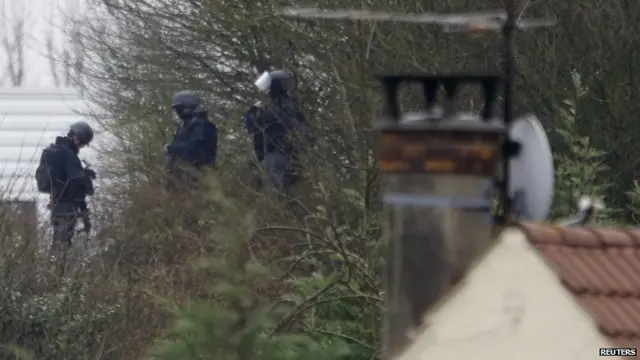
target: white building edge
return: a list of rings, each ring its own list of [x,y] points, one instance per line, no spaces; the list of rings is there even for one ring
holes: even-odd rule
[[[426,328],[416,336],[414,342],[394,360],[468,359],[479,360],[594,360],[599,358],[599,349],[615,347],[599,331],[593,317],[566,289],[559,280],[557,274],[528,240],[526,234],[517,228],[510,228],[502,232],[495,244],[481,257],[462,282],[426,314],[424,321]]]
[[[88,112],[89,106],[78,90],[67,88],[0,88],[0,203],[7,204],[20,204],[23,209],[32,211],[33,215],[41,219],[46,215],[47,195],[37,192],[35,180],[35,171],[38,165],[41,151],[55,140],[56,136],[65,136],[71,123],[82,120],[91,124],[96,131],[92,146],[81,150],[80,158],[95,166],[97,158],[96,146],[100,144],[102,137],[97,124],[91,118],[84,115]]]

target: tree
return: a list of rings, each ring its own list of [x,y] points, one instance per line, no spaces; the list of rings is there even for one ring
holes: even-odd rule
[[[607,181],[606,175],[609,170],[604,160],[606,153],[594,146],[590,136],[580,134],[579,122],[581,118],[579,114],[579,107],[582,101],[588,94],[589,90],[585,85],[579,73],[574,70],[571,74],[573,95],[563,101],[562,105],[557,107],[558,120],[552,131],[563,140],[557,144],[563,149],[555,152],[556,168],[556,184],[554,204],[552,213],[554,218],[560,218],[574,212],[581,196],[587,196],[602,198],[613,184]],[[599,213],[599,218],[595,221],[615,220],[620,214],[615,212],[613,207]]]
[[[1,39],[3,55],[0,59],[0,63],[3,63],[2,77],[0,77],[0,83],[8,81],[10,86],[18,87],[23,84],[25,73],[25,29],[26,11],[19,6],[15,2],[9,3],[5,0],[0,3],[2,6],[2,11],[0,14],[3,26]]]
[[[316,38],[308,37],[313,27],[302,25],[295,27],[273,16],[263,17],[276,3],[261,4],[239,1],[232,5],[202,0],[176,8],[171,2],[142,2],[132,3],[105,2],[101,4],[110,16],[100,22],[87,22],[84,42],[91,62],[87,64],[88,95],[112,115],[102,123],[119,138],[109,170],[121,175],[122,182],[113,188],[121,193],[120,199],[130,199],[133,178],[148,179],[158,178],[162,144],[168,141],[166,129],[173,125],[168,106],[171,92],[184,87],[202,89],[211,107],[211,118],[218,124],[224,140],[220,154],[221,181],[239,207],[257,210],[256,220],[260,228],[251,243],[257,258],[263,261],[276,261],[282,280],[273,295],[296,309],[278,324],[276,333],[302,332],[328,345],[345,339],[358,349],[357,358],[369,358],[375,355],[381,302],[380,293],[380,235],[374,186],[376,179],[370,142],[373,135],[369,130],[371,110],[361,111],[369,106],[365,96],[373,91],[361,91],[351,98],[352,81],[362,79],[368,86],[372,82],[356,67],[367,62],[349,43],[331,41],[347,30],[340,26]],[[319,135],[314,151],[305,154],[305,183],[300,185],[298,205],[287,205],[274,199],[270,193],[257,194],[238,181],[239,173],[252,155],[238,120],[256,95],[252,89],[253,80],[266,65],[290,67],[297,74],[306,113]],[[327,51],[336,45],[345,51],[344,58],[334,60],[317,49]],[[127,205],[122,201],[115,208],[126,209]],[[348,115],[346,126],[340,119]]]
[[[82,36],[79,34],[81,26],[79,16],[82,10],[82,4],[78,2],[65,2],[65,6],[61,8],[57,4],[52,6],[52,11],[48,12],[50,26],[44,31],[46,51],[49,62],[50,72],[56,87],[77,87],[82,90],[84,63],[85,54],[83,53]]]
[[[276,294],[301,304],[301,312],[283,324],[281,331],[312,333],[322,341],[346,337],[362,351],[356,357],[374,357],[380,308],[380,276],[379,181],[374,158],[375,134],[370,123],[379,115],[381,96],[372,77],[376,72],[443,71],[480,68],[496,69],[500,60],[494,38],[471,39],[465,34],[443,35],[435,29],[397,24],[341,23],[322,21],[303,22],[279,17],[274,10],[285,4],[270,0],[265,2],[196,0],[177,6],[171,1],[99,1],[101,22],[88,21],[84,43],[92,61],[87,65],[89,96],[111,115],[103,124],[119,137],[111,168],[130,179],[149,179],[159,172],[161,145],[168,140],[166,130],[172,126],[167,104],[172,91],[187,87],[202,90],[211,107],[211,118],[222,130],[221,181],[238,205],[256,210],[256,222],[264,228],[256,233],[255,241],[261,261],[274,261],[291,279],[277,288]],[[304,158],[306,182],[296,205],[284,204],[243,187],[237,176],[251,155],[241,124],[237,121],[256,95],[252,91],[252,81],[266,66],[285,66],[294,70],[300,83],[299,94],[320,140]],[[554,114],[550,108],[566,97],[572,99],[571,79],[563,70],[577,62],[579,74],[609,60],[604,52],[597,51],[597,60],[586,55],[585,38],[570,44],[567,39],[583,31],[605,44],[614,33],[599,34],[572,20],[576,10],[556,1],[530,7],[528,11],[546,13],[560,9],[560,21],[570,22],[569,29],[561,27],[550,30],[552,35],[522,39],[519,49],[518,108],[536,111],[541,117]],[[396,2],[379,0],[366,5],[379,10],[430,11],[472,10],[477,2]],[[602,24],[610,14],[601,14],[592,7],[580,9],[580,14]],[[420,101],[410,87],[402,96],[404,109],[411,109]],[[361,2],[317,2],[318,7],[361,7]],[[595,119],[585,111],[584,121],[576,126],[592,136],[598,135],[588,129]],[[580,108],[603,110],[597,99],[584,97]],[[466,105],[480,102],[476,94],[465,90]],[[131,190],[129,179],[118,188],[124,200]],[[587,144],[585,152],[608,141],[603,137]],[[616,57],[630,59],[621,47],[615,46]],[[588,182],[595,185],[607,174],[602,172]],[[564,140],[554,137],[554,147],[562,146]],[[292,293],[290,283],[303,290]],[[616,160],[606,157],[609,167]],[[626,30],[635,25],[625,22]],[[539,74],[554,74],[554,79]],[[372,324],[364,330],[361,323]],[[610,196],[612,189],[602,189]]]

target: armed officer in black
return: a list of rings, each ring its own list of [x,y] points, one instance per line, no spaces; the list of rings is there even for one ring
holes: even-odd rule
[[[50,194],[49,208],[51,212],[51,220],[53,228],[53,248],[60,247],[67,248],[71,246],[77,221],[83,219],[85,231],[89,232],[91,228],[86,198],[94,193],[93,181],[96,177],[95,171],[84,167],[78,156],[80,149],[86,146],[93,140],[94,130],[85,122],[81,121],[72,124],[67,136],[56,137],[56,141],[44,150],[41,156],[40,164],[36,172],[36,179],[39,191]]]
[[[195,185],[199,179],[198,171],[208,167],[212,169],[215,165],[217,155],[218,139],[217,128],[208,118],[207,112],[203,109],[200,97],[194,91],[187,90],[174,93],[172,100],[172,107],[180,122],[174,137],[170,144],[165,145],[165,165],[171,177],[169,185],[174,190],[179,184],[188,187]]]
[[[313,140],[304,116],[300,110],[293,94],[295,82],[292,72],[284,70],[276,70],[269,72],[265,72],[255,83],[259,90],[269,95],[269,102],[265,104],[258,102],[252,106],[243,118],[247,132],[251,138],[257,160],[263,164],[277,190],[287,195],[292,186],[300,179],[301,169],[299,162],[299,150],[300,145],[306,146],[308,142]]]

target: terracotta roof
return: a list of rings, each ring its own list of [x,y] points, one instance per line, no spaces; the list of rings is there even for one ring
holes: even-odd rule
[[[529,240],[540,252],[557,273],[564,286],[574,295],[576,300],[593,317],[598,328],[610,341],[612,346],[640,348],[640,228],[632,229],[582,228],[564,228],[543,224],[520,224]]]

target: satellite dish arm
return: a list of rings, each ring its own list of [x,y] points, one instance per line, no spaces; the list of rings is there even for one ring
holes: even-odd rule
[[[583,226],[590,222],[592,218],[594,212],[592,207],[586,210],[579,213],[573,218],[567,219],[562,221],[557,225],[564,227],[578,227]]]

